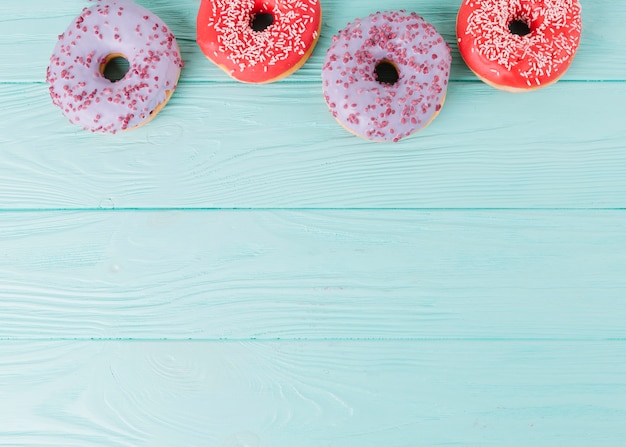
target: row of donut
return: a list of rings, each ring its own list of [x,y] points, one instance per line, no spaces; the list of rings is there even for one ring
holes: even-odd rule
[[[168,101],[176,87],[183,63],[175,36],[159,17],[131,0],[97,0],[94,5],[83,10],[60,36],[51,57],[46,76],[52,100],[70,121],[92,131],[110,133],[136,128],[150,121]],[[427,126],[438,114],[445,100],[451,64],[451,49],[435,28],[418,15],[401,10],[376,13],[350,23],[333,38],[322,68],[323,95],[333,116],[350,132],[372,141],[397,141]],[[579,45],[581,30],[581,8],[578,0],[462,0],[457,19],[457,40],[462,58],[478,77],[492,86],[516,92],[539,88],[557,81],[567,70]],[[319,38],[322,14],[320,0],[202,0],[197,18],[197,42],[204,54],[233,78],[246,83],[264,83],[276,81],[298,70],[307,60]],[[112,79],[105,74],[110,63],[119,57],[128,60],[128,70],[121,79]]]

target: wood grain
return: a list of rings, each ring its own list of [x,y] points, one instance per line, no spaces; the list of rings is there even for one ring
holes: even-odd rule
[[[375,144],[354,137],[338,125],[327,110],[318,86],[287,84],[257,86],[188,84],[181,86],[163,112],[149,126],[114,136],[94,135],[68,123],[50,101],[44,85],[0,85],[0,96],[4,105],[0,113],[5,130],[0,136],[0,208],[10,209],[186,207],[237,208],[303,208],[307,207],[426,208],[623,208],[626,204],[626,128],[623,124],[626,113],[626,83],[564,83],[532,94],[514,95],[498,91],[479,83],[455,83],[450,87],[446,103],[439,117],[426,130],[397,144]]]
[[[626,339],[626,275],[626,213],[622,211],[593,212],[487,211],[363,211],[75,212],[1,213],[0,227],[0,338],[266,339],[378,339],[403,338],[448,339]]]
[[[508,343],[475,341],[453,342],[416,341],[392,342],[249,342],[242,343],[102,342],[5,342],[0,343],[0,396],[12,405],[0,405],[0,445],[37,447],[102,446],[169,447],[175,445],[233,447],[321,447],[339,445],[382,446],[532,446],[615,447],[626,438],[626,346],[624,342],[526,342]]]
[[[71,21],[88,3],[84,0],[66,0],[62,2],[49,2],[30,0],[31,8],[25,7],[23,2],[4,1],[0,6],[0,51],[3,57],[0,61],[0,82],[42,82],[45,78],[45,71],[58,34],[62,33]],[[357,2],[348,2],[341,0],[322,0],[323,24],[319,41],[311,58],[300,71],[283,82],[310,82],[319,83],[321,66],[332,37],[350,21],[382,9],[405,9],[414,10],[436,26],[453,50],[453,66],[451,75],[454,80],[477,80],[464,64],[458,53],[456,42],[455,23],[460,0],[423,0],[414,5],[402,0],[364,0]],[[583,1],[583,35],[578,55],[563,79],[570,80],[626,80],[626,42],[623,38],[623,18],[626,14],[626,4],[622,2]],[[164,0],[139,0],[138,2],[159,15],[177,36],[186,65],[181,81],[206,81],[233,82],[202,55],[195,42],[198,0],[179,0],[175,2]]]
[[[137,0],[166,20],[178,38],[186,65],[173,100],[148,127],[115,136],[93,135],[69,124],[51,103],[43,78],[56,38],[88,1],[0,1],[0,252],[0,445],[16,447],[255,447],[406,446],[619,447],[626,438],[626,126],[626,41],[623,37],[626,3],[584,0],[582,47],[562,82],[524,96],[501,93],[479,83],[459,58],[453,32],[460,0],[380,1],[323,0],[324,18],[320,41],[307,65],[285,81],[265,86],[238,85],[205,59],[195,43],[195,19],[200,0]],[[320,91],[320,67],[332,36],[349,21],[380,9],[413,9],[437,26],[453,49],[452,81],[442,113],[428,129],[396,145],[369,144],[346,133],[329,115]]]

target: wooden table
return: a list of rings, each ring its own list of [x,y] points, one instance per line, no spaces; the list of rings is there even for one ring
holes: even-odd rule
[[[460,60],[455,41],[455,17],[461,0],[379,1],[324,0],[321,38],[309,62],[293,76],[276,84],[255,86],[236,83],[203,57],[194,40],[198,0],[139,0],[166,21],[178,38],[186,64],[174,98],[151,124],[119,135],[94,135],[69,124],[50,100],[44,75],[56,38],[87,3],[82,0],[6,0],[0,10],[0,446],[221,446],[233,447],[420,446],[626,446],[626,3],[583,0],[583,41],[572,67],[558,84],[536,92],[516,95],[497,91],[478,81]],[[321,93],[320,68],[332,36],[349,21],[380,9],[413,9],[437,27],[452,47],[454,62],[446,104],[431,127],[397,144],[370,144],[345,132],[329,114]]]

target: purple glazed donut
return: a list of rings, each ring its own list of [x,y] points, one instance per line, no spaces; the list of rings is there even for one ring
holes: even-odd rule
[[[62,111],[69,121],[94,132],[112,133],[134,128],[146,123],[158,113],[168,100],[176,87],[183,64],[175,37],[166,25],[153,13],[129,0],[103,0],[84,10],[72,22],[56,43],[47,72],[47,80],[52,100]],[[128,61],[129,69],[125,76],[115,83],[104,76],[105,67],[113,58],[123,57]]]
[[[427,126],[439,112],[445,99],[449,76],[451,60],[450,49],[436,29],[416,14],[403,11],[375,13],[366,18],[356,20],[334,36],[322,69],[323,93],[332,115],[349,131],[365,139],[382,142],[397,141]],[[385,65],[393,71],[391,81],[381,79],[379,68]]]

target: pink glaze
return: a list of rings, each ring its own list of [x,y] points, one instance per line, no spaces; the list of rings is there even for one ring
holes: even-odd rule
[[[47,70],[47,80],[53,103],[60,108],[69,121],[95,132],[115,132],[133,128],[148,120],[152,112],[167,99],[167,94],[174,90],[183,64],[175,37],[158,17],[146,9],[128,0],[101,1],[82,12],[59,37]],[[124,78],[116,82],[106,79],[100,71],[108,56],[121,53],[129,62],[130,69]]]
[[[324,97],[334,117],[350,131],[366,139],[377,141],[396,141],[426,126],[440,110],[447,89],[451,60],[450,49],[436,29],[415,13],[397,11],[372,14],[366,18],[356,20],[334,36],[323,66],[322,75]],[[399,79],[392,85],[376,81],[375,68],[380,61],[390,61],[398,69]]]
[[[262,83],[271,82],[290,74],[302,65],[310,54],[318,39],[321,22],[321,6],[319,0],[202,0],[197,18],[197,42],[205,56],[236,80],[248,83]],[[271,14],[274,22],[264,31],[253,31],[251,24],[256,14]]]
[[[578,0],[464,0],[459,10],[457,22],[457,32],[458,44],[461,55],[471,70],[492,85],[518,91],[542,87],[555,81],[567,70],[578,48],[581,32],[581,9]],[[524,22],[530,29],[530,33],[522,36],[514,34],[509,30],[509,24],[514,21]]]

